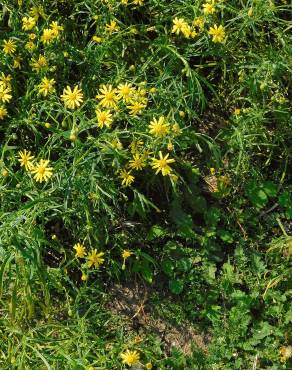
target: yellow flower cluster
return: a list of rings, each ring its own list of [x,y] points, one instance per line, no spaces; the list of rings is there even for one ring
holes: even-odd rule
[[[118,110],[118,104],[122,102],[128,110],[130,115],[135,116],[141,114],[146,107],[148,103],[147,93],[146,89],[139,87],[138,88],[134,86],[130,83],[126,82],[124,83],[120,83],[117,87],[113,87],[110,83],[109,85],[104,84],[100,86],[96,99],[98,100],[98,105],[96,109],[99,128],[105,126],[109,127],[112,122],[111,114],[109,116],[110,110]],[[107,116],[101,113],[100,107],[106,109]]]
[[[187,21],[183,18],[174,17],[173,22],[172,30],[171,32],[177,35],[182,35],[186,38],[193,38],[197,36],[204,28],[205,23],[207,22],[207,18],[209,15],[213,15],[216,11],[216,5],[223,0],[206,0],[202,7],[203,15],[197,17],[193,20],[192,25],[189,25]],[[225,29],[222,24],[218,26],[215,24],[209,28],[208,33],[212,38],[213,43],[223,43],[225,39]]]
[[[6,75],[3,73],[1,73],[0,78],[0,120],[3,120],[7,115],[8,117],[8,112],[6,108],[5,107],[5,103],[9,103],[12,98],[11,91],[12,90],[11,83],[12,78],[11,75]]]
[[[50,177],[52,176],[53,172],[53,168],[49,166],[49,160],[40,159],[40,161],[36,162],[34,161],[34,157],[31,152],[24,149],[23,151],[19,151],[18,154],[18,160],[20,163],[21,167],[24,167],[26,171],[32,174],[34,179],[38,182],[42,183],[43,182],[47,182]]]
[[[88,254],[84,245],[80,243],[76,243],[73,247],[75,251],[75,257],[82,259],[86,258],[87,262],[87,265],[89,268],[93,266],[97,268],[102,264],[104,263],[104,258],[102,258],[104,255],[103,251],[98,253],[96,249],[91,250]]]
[[[176,33],[174,34],[178,35],[182,34],[184,37],[188,38],[192,38],[196,37],[198,33],[197,33],[196,29],[187,23],[184,19],[185,18],[179,18],[175,17],[173,21],[172,33]]]
[[[50,25],[50,28],[45,28],[41,37],[41,42],[42,40],[43,44],[49,44],[53,41],[59,37],[60,31],[63,31],[63,26],[59,25],[57,21],[53,21]]]

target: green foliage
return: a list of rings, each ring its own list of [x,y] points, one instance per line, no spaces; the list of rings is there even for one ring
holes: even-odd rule
[[[0,369],[126,369],[131,365],[122,361],[121,353],[136,350],[141,359],[132,368],[174,369],[258,369],[277,370],[291,368],[291,236],[292,199],[289,178],[291,121],[288,92],[291,87],[290,74],[289,13],[291,7],[286,0],[212,1],[128,0],[12,0],[3,0],[0,5],[0,259]],[[183,344],[166,340],[167,334],[147,327],[158,311],[160,320],[176,325],[176,336],[183,332]],[[109,305],[122,299],[121,294],[111,297],[111,289],[114,284],[139,286],[126,305],[131,314],[125,315],[121,304]],[[147,293],[141,299],[139,295],[142,285]],[[193,329],[202,341],[194,340]],[[137,308],[132,300],[138,298]]]

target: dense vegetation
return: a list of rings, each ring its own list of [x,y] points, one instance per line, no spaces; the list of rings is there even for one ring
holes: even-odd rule
[[[3,0],[0,9],[0,216],[0,364],[1,370],[80,369],[229,369],[289,369],[292,363],[291,322],[291,227],[292,207],[289,180],[289,141],[291,133],[289,93],[291,66],[289,39],[291,7],[284,0]]]

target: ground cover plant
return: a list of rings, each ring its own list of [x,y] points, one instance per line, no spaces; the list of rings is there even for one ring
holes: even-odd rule
[[[289,42],[291,7],[286,0],[51,0],[1,0],[0,8],[0,369],[81,369],[229,369],[290,369],[292,362],[291,324],[292,318],[291,295],[291,186],[289,182],[291,129],[289,96],[291,65],[291,48]]]

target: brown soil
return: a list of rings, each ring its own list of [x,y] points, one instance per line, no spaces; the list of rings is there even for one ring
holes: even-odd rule
[[[125,319],[125,329],[138,331],[143,334],[152,334],[158,336],[161,341],[165,353],[169,354],[174,347],[181,350],[185,355],[190,355],[193,347],[207,352],[207,343],[209,339],[206,334],[198,332],[190,322],[184,322],[179,325],[173,324],[161,316],[151,301],[151,294],[153,294],[153,289],[141,283],[130,283],[126,284],[115,284],[109,288],[109,293],[111,297],[106,307],[114,314]]]

